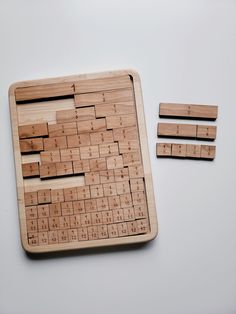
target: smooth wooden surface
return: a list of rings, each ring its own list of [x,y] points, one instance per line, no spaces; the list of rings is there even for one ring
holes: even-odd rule
[[[161,117],[176,118],[176,117],[181,118],[186,118],[210,120],[216,120],[218,115],[218,106],[214,105],[206,105],[188,104],[166,103],[160,103],[159,108],[159,116]]]
[[[159,157],[167,157],[171,158],[172,157],[196,159],[209,160],[213,160],[215,157],[216,147],[213,145],[197,145],[193,144],[171,143],[157,143],[156,146],[156,156]]]
[[[130,71],[118,71],[98,74],[85,75],[19,83],[12,85],[9,92],[16,167],[22,245],[28,252],[43,252],[140,242],[144,242],[153,239],[157,233],[157,224],[151,174],[146,136],[140,81],[137,73]],[[73,202],[84,202],[85,213],[76,214],[78,204]],[[126,210],[133,207],[136,214],[128,222]],[[22,152],[20,152],[18,126],[20,131]],[[141,212],[144,205],[147,212]],[[100,214],[97,210],[104,207]],[[57,97],[66,97],[62,100]],[[34,101],[40,99],[40,103]]]

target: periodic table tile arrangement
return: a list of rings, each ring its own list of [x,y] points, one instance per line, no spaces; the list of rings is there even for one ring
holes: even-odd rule
[[[153,239],[157,233],[157,222],[145,123],[140,80],[137,72],[126,70],[96,74],[80,75],[52,79],[22,82],[14,84],[10,87],[9,92],[18,195],[18,203],[22,245],[26,251],[35,253],[144,242]]]

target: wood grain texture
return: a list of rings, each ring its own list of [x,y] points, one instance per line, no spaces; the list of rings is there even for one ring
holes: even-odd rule
[[[16,170],[22,246],[29,252],[44,252],[65,250],[140,242],[144,242],[153,239],[157,233],[157,224],[155,206],[144,117],[140,81],[136,72],[130,71],[117,71],[98,74],[83,75],[36,81],[18,83],[11,86],[9,91]],[[40,174],[51,175],[52,179],[45,179],[35,178],[23,179],[21,162],[41,162],[38,154],[27,156],[22,156],[20,151],[18,126],[39,123],[47,123],[51,125],[57,123],[70,123],[97,119],[95,106],[82,106],[76,109],[74,99],[50,100],[46,98],[70,95],[71,91],[64,95],[63,88],[57,92],[50,90],[53,85],[60,89],[60,84],[73,87],[73,94],[81,95],[87,93],[104,92],[106,105],[113,101],[117,104],[112,110],[117,115],[136,114],[137,126],[131,127],[116,128],[116,132],[104,131],[100,129],[96,132],[88,134],[66,134],[66,147],[57,141],[51,142],[45,141],[47,152],[59,150],[60,156],[64,161],[40,164]],[[53,178],[57,176],[77,171],[82,167],[82,175],[86,174],[83,163],[87,163],[86,170],[90,173],[90,167],[97,170],[100,176],[101,171],[113,171],[113,180],[120,178],[122,181],[93,184],[86,186],[83,177]],[[121,146],[123,150],[129,152],[116,156],[100,156],[100,145],[111,143],[115,140],[115,135],[118,141],[139,140],[141,153],[129,155],[130,149],[137,148],[137,143],[129,144],[125,143]],[[145,187],[145,196],[143,191],[136,192],[137,189],[143,189],[142,185],[133,183],[134,192],[130,192],[129,176],[120,172],[116,177],[114,171],[124,169],[123,154],[128,166],[137,168],[131,168],[131,173],[135,176],[140,176],[142,172],[139,167],[142,165]],[[74,155],[81,159],[81,148],[92,145],[99,148],[90,160],[74,160]],[[147,203],[148,219],[135,218],[133,206]],[[115,150],[101,146],[102,155],[117,152],[117,144]],[[60,139],[63,132],[63,126],[53,131],[57,131]],[[69,148],[79,148],[79,153],[68,152]],[[34,103],[33,100],[45,98],[42,103]],[[30,101],[26,104],[16,104],[16,100],[21,101]],[[81,135],[88,135],[88,137],[81,142]],[[109,207],[108,197],[116,197],[110,200],[110,205],[113,209]],[[92,153],[88,149],[83,157]],[[28,91],[26,96],[26,88],[36,87]],[[113,169],[105,170],[108,164]],[[80,104],[87,99],[86,96],[82,102],[80,97]],[[40,91],[44,86],[47,91]],[[78,109],[86,109],[78,113]],[[83,208],[82,203],[74,202],[85,202]],[[127,107],[132,109],[124,111]],[[124,209],[117,208],[122,205]],[[125,219],[130,219],[126,224]],[[29,209],[25,210],[26,204]]]
[[[211,120],[215,120],[217,119],[218,111],[218,106],[214,105],[202,105],[186,104],[164,103],[160,103],[159,108],[159,115],[160,117],[177,118],[175,117],[182,118],[189,118],[200,119]]]

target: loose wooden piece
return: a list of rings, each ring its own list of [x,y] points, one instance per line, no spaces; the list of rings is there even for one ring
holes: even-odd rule
[[[158,123],[157,133],[158,137],[164,137],[191,138],[196,138],[197,132],[197,127],[196,125],[186,124],[166,123]]]
[[[183,158],[196,159],[200,159],[213,160],[215,157],[215,146],[205,145],[180,144],[172,143],[157,143],[156,146],[156,151],[157,157],[174,157]]]
[[[184,104],[164,103],[160,103],[159,110],[159,115],[160,117],[177,118],[175,117],[184,118],[192,118],[199,119],[214,120],[217,118],[218,110],[218,106],[212,105],[202,105]]]
[[[13,128],[16,159],[17,180],[19,188],[19,207],[23,247],[29,252],[42,252],[146,241],[152,239],[156,233],[156,221],[145,129],[139,80],[136,74],[121,71],[117,73],[108,73],[104,75],[94,75],[50,80],[38,83],[25,83],[12,87],[11,102]],[[16,106],[16,97],[20,105]],[[27,101],[27,105],[20,104]],[[21,157],[25,153],[30,155]],[[142,157],[146,161],[143,165]]]

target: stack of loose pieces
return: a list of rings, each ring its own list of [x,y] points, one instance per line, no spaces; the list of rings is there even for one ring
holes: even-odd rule
[[[167,123],[158,123],[157,132],[158,137],[185,139],[203,140],[214,141],[216,137],[216,126],[214,125]],[[178,118],[185,119],[206,120],[213,121],[217,119],[218,110],[218,106],[208,105],[177,104],[170,103],[161,103],[159,109],[159,118]],[[194,159],[213,160],[215,156],[216,147],[212,145],[198,145],[192,144],[170,143],[157,143],[156,148],[156,153],[157,157],[185,158]]]

